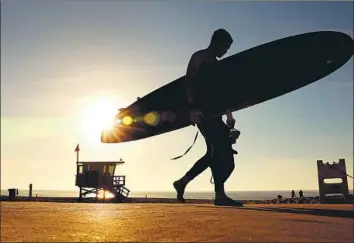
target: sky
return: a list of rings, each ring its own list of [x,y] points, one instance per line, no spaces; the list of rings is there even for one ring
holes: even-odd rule
[[[334,30],[343,32],[353,37],[353,2],[290,2],[182,1],[98,1],[88,0],[28,1],[6,0],[1,2],[1,189],[14,188],[27,189],[31,182],[34,189],[59,190],[78,190],[75,186],[76,161],[75,146],[80,143],[80,161],[115,161],[121,158],[127,163],[118,167],[116,174],[127,176],[127,187],[133,191],[173,191],[172,183],[183,175],[207,149],[201,136],[191,151],[181,159],[174,161],[170,159],[183,153],[193,141],[196,128],[190,127],[147,139],[121,144],[102,144],[97,124],[106,113],[115,114],[116,110],[126,106],[150,92],[184,75],[190,56],[196,51],[208,46],[213,31],[219,28],[226,28],[233,37],[234,43],[225,57],[276,39],[307,32],[323,30]],[[353,58],[340,69],[319,81],[289,94],[234,113],[241,136],[234,148],[240,153],[235,158],[236,168],[224,187],[229,191],[289,190],[318,190],[316,161],[333,162],[345,157],[347,173],[353,176]],[[190,191],[212,191],[214,186],[209,183],[211,173],[209,168],[186,188]],[[349,188],[353,188],[353,180],[348,178]]]

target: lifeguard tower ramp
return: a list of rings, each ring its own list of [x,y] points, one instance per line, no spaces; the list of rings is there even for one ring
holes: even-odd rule
[[[76,186],[80,187],[79,200],[82,200],[87,194],[96,194],[96,200],[97,200],[99,192],[103,192],[105,196],[104,192],[107,191],[114,195],[115,199],[120,202],[124,201],[129,195],[130,190],[125,187],[125,183],[126,175],[115,175],[116,168],[117,166],[126,163],[122,160],[115,162],[77,162]]]

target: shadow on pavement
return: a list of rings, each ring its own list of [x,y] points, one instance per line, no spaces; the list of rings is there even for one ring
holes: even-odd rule
[[[354,210],[342,210],[322,209],[318,209],[300,208],[278,207],[251,207],[246,206],[242,207],[218,207],[212,206],[216,208],[223,208],[239,210],[250,210],[257,211],[278,212],[284,213],[299,214],[303,214],[321,216],[333,217],[346,218],[354,218]],[[193,206],[200,207],[204,207],[206,206],[200,205],[190,205]]]

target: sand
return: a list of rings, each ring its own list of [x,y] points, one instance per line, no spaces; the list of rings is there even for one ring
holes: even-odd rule
[[[80,203],[32,202],[1,202],[1,241],[29,241],[33,242],[74,241],[154,241],[209,241],[213,242],[244,241],[262,242],[266,241],[277,242],[353,242],[353,226],[354,216],[353,205],[292,204],[259,204],[255,205],[247,204],[243,208],[217,207],[211,204],[193,204],[141,203],[128,204]]]

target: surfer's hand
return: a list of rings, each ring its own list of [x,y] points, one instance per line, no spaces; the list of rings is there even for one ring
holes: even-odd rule
[[[190,110],[190,120],[193,125],[196,124],[200,124],[203,117],[203,113],[199,110],[193,109],[194,110]]]

